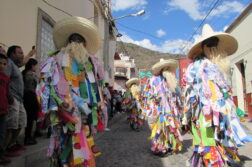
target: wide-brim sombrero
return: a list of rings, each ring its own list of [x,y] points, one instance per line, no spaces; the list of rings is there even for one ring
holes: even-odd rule
[[[219,40],[218,45],[217,47],[222,49],[226,52],[228,56],[231,55],[236,52],[236,51],[238,47],[238,43],[236,39],[231,35],[227,33],[221,32],[214,32],[210,25],[209,24],[205,24],[202,29],[202,33],[201,37],[197,40],[195,42],[190,50],[188,54],[188,58],[193,59],[201,54],[203,50],[202,49],[202,42],[212,37],[217,37]]]
[[[169,71],[174,72],[178,66],[178,62],[177,60],[169,59],[167,60],[159,60],[161,61],[157,63],[152,66],[152,74],[155,75],[159,75],[162,70],[165,69]]]
[[[138,85],[140,83],[138,78],[133,78],[129,79],[126,83],[126,87],[129,88],[130,88],[132,84],[137,84]]]
[[[53,38],[56,48],[60,49],[61,48],[66,46],[67,45],[69,36],[75,33],[79,34],[80,35],[85,38],[86,42],[86,48],[89,53],[94,55],[99,49],[101,44],[100,45],[101,41],[98,29],[96,25],[91,21],[87,19],[80,17],[69,17],[71,18],[66,18],[59,21],[55,24],[53,32]]]

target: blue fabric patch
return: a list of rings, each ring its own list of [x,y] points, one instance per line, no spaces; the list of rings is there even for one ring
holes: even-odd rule
[[[160,122],[163,123],[164,121],[164,115],[162,114],[160,114]]]
[[[201,102],[199,102],[199,108],[203,108],[204,104]]]
[[[72,64],[72,72],[74,75],[78,75],[78,63],[75,61],[73,61]]]
[[[198,152],[198,150],[199,146],[195,146],[194,152]]]
[[[209,153],[210,151],[210,147],[206,146],[205,148],[204,146],[204,153]]]
[[[225,105],[225,101],[223,100],[218,100],[218,103],[221,107]]]
[[[93,99],[93,96],[91,90],[91,85],[88,79],[86,79],[88,89],[88,93],[91,106],[94,102]]]
[[[193,103],[195,101],[195,97],[191,97],[190,99],[190,103]]]

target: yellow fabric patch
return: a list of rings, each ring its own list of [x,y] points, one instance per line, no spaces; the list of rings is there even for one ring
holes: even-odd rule
[[[79,143],[79,139],[76,135],[74,138],[74,143]]]
[[[206,153],[204,157],[206,159],[210,159],[211,158],[211,154],[210,153]]]
[[[65,67],[64,69],[65,75],[65,77],[67,81],[71,81],[71,73],[72,75],[71,68],[72,70],[71,62],[69,67]]]
[[[158,124],[156,123],[152,125],[152,132],[150,137],[151,139],[154,138],[158,127]]]
[[[78,165],[83,163],[84,160],[81,158],[77,158],[75,159],[74,160],[74,165]]]
[[[209,80],[209,86],[212,93],[212,97],[210,98],[214,101],[217,101],[217,97],[215,87],[215,83],[213,81]]]

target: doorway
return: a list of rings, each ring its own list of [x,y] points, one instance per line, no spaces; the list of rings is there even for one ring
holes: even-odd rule
[[[245,73],[246,63],[245,65],[244,60],[243,60],[240,62],[236,63],[238,69],[239,69],[241,76],[243,90],[244,106],[244,111],[247,115],[248,113],[248,107],[247,100],[246,91],[247,93],[246,88],[246,77]]]

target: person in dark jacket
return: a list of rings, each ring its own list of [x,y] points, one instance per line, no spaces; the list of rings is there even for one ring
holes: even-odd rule
[[[34,122],[36,121],[39,109],[39,105],[37,99],[35,91],[36,89],[38,77],[36,73],[36,72],[38,68],[38,63],[36,59],[30,58],[25,66],[25,68],[22,72],[24,84],[24,105],[27,115],[27,126],[25,130],[25,135],[24,144],[27,145],[32,145],[37,143],[35,139],[33,138],[32,131]]]

